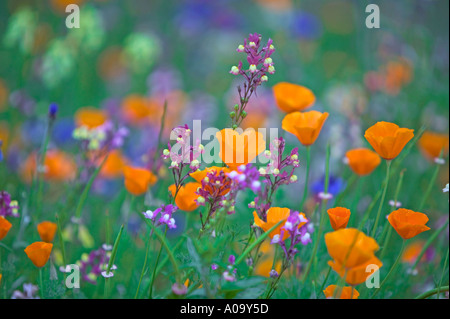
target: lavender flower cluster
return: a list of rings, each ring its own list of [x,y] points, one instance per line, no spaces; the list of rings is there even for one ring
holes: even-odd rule
[[[77,262],[78,266],[79,266],[82,279],[90,283],[95,285],[97,282],[97,278],[101,275],[105,277],[112,277],[112,272],[106,275],[106,273],[111,255],[111,251],[112,247],[108,245],[104,245],[96,250],[92,251],[88,254],[83,254],[80,261]],[[116,265],[111,266],[111,270],[117,269]],[[61,267],[60,271],[64,272],[67,270]]]
[[[298,178],[294,173],[295,168],[299,167],[299,163],[298,148],[294,148],[284,159],[283,156],[285,149],[285,142],[284,138],[274,139],[274,140],[270,145],[270,150],[265,152],[265,156],[270,159],[269,164],[265,167],[259,169],[259,174],[265,178],[263,182],[265,186],[257,192],[258,196],[249,204],[249,208],[256,209],[257,213],[264,220],[266,220],[266,213],[272,204],[272,197],[276,190],[282,185],[288,185],[297,182]]]
[[[248,115],[245,110],[251,96],[262,83],[268,81],[268,74],[275,74],[275,69],[273,61],[271,57],[275,50],[272,39],[269,39],[266,45],[262,46],[261,40],[262,36],[256,33],[249,35],[248,39],[244,39],[244,44],[238,46],[237,51],[247,54],[247,61],[249,64],[249,69],[244,69],[242,61],[239,62],[238,66],[233,66],[230,71],[231,74],[244,76],[245,80],[243,89],[238,85],[238,91],[240,99],[240,104],[236,104],[233,111],[229,114],[233,122],[233,129],[237,128],[245,117]]]
[[[204,151],[204,146],[197,140],[194,146],[191,143],[191,130],[186,123],[184,126],[178,126],[172,130],[170,138],[176,141],[174,145],[168,144],[168,148],[163,150],[163,155],[161,156],[165,159],[170,159],[171,163],[169,167],[172,170],[174,181],[176,188],[176,193],[180,189],[184,181],[188,178],[190,173],[197,171],[200,167],[200,163],[197,159]],[[186,171],[185,168],[189,168]]]
[[[312,242],[310,233],[308,231],[306,225],[308,222],[304,215],[296,211],[290,212],[290,214],[286,222],[282,228],[281,227],[280,235],[275,235],[270,243],[275,244],[279,244],[282,248],[285,254],[285,259],[289,264],[294,260],[294,256],[297,254],[298,250],[295,246],[300,243],[303,245],[307,245],[308,243]],[[287,240],[282,240],[285,233],[289,233],[290,243],[289,248],[287,245]]]
[[[5,191],[0,191],[0,216],[7,217],[19,217],[19,211],[18,213],[19,206],[17,201],[13,200],[11,200],[11,198],[10,194]]]
[[[148,211],[141,213],[145,216],[144,217],[150,220],[154,223],[156,227],[163,225],[166,225],[169,229],[173,229],[176,228],[176,224],[175,220],[172,216],[178,209],[177,207],[171,204],[168,205],[163,205],[159,208],[153,211],[149,210],[146,210]],[[159,219],[158,215],[160,215]]]
[[[81,141],[81,147],[82,151],[103,151],[107,152],[111,150],[121,148],[124,143],[124,139],[129,135],[129,131],[126,127],[122,127],[116,128],[114,124],[109,120],[102,125],[95,128],[90,129],[84,126],[79,127],[74,130],[72,135],[75,140]]]

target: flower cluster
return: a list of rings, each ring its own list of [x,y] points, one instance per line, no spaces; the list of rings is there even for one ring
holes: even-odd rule
[[[195,200],[199,206],[205,206],[209,203],[209,211],[207,215],[206,223],[214,214],[217,210],[227,204],[224,197],[230,192],[232,181],[228,176],[229,170],[228,168],[211,167],[202,171],[198,171],[190,175],[196,180],[201,183],[201,187],[195,192],[200,196]],[[230,207],[230,212],[234,212],[234,207]]]
[[[142,213],[144,217],[150,220],[154,223],[155,223],[155,226],[166,225],[169,229],[173,229],[177,227],[176,226],[175,220],[172,216],[178,209],[179,208],[171,204],[168,205],[163,205],[159,208],[153,211],[149,210],[146,211]],[[158,219],[158,215],[160,215],[159,217]]]
[[[81,260],[76,263],[79,265],[82,278],[88,282],[95,285],[97,283],[97,279],[100,275],[107,276],[111,276],[112,273],[106,275],[106,272],[111,255],[111,246],[103,245],[102,247],[96,250],[92,251],[88,254],[83,254]],[[114,264],[111,268],[111,270],[118,269]],[[65,273],[66,269],[59,269]]]
[[[225,281],[232,282],[236,281],[236,275],[237,269],[234,267],[236,259],[234,255],[230,255],[228,259],[228,263],[227,270],[223,272],[222,277]]]
[[[275,74],[275,69],[273,61],[271,57],[275,50],[272,39],[269,39],[266,45],[262,47],[261,39],[261,35],[255,33],[249,35],[248,39],[244,39],[244,44],[238,46],[237,51],[247,54],[247,61],[249,64],[249,69],[244,69],[242,61],[239,62],[238,66],[233,66],[230,71],[231,75],[243,75],[246,81],[243,90],[239,85],[238,90],[240,100],[240,104],[236,104],[233,111],[229,114],[233,121],[233,128],[237,127],[247,114],[245,110],[250,97],[262,83],[268,81],[268,74]]]
[[[81,141],[81,147],[83,151],[101,151],[117,149],[123,145],[125,137],[129,134],[127,127],[122,127],[116,128],[111,121],[107,121],[101,125],[94,128],[89,128],[85,126],[81,126],[75,129],[72,134],[73,138],[77,140]]]
[[[223,202],[223,206],[229,207],[228,214],[234,213],[234,207],[238,193],[238,192],[246,189],[250,189],[257,194],[261,189],[260,175],[258,169],[250,164],[239,166],[237,171],[232,171],[228,173],[228,177],[231,181],[230,191]]]
[[[287,156],[283,158],[283,154],[285,149],[285,141],[282,137],[274,140],[270,145],[270,150],[265,152],[265,154],[270,160],[269,164],[265,167],[259,169],[259,173],[266,179],[262,182],[266,185],[257,192],[258,196],[249,204],[249,208],[253,208],[257,210],[258,215],[263,219],[265,219],[267,210],[271,207],[272,196],[279,186],[284,185],[288,185],[297,182],[298,178],[294,173],[295,168],[299,167],[299,163],[298,148],[294,148]]]
[[[19,206],[17,201],[13,200],[11,200],[11,198],[10,194],[5,191],[0,191],[0,216],[7,217],[11,216],[12,217],[19,217],[19,213],[18,212]]]
[[[161,156],[165,159],[170,159],[171,163],[169,167],[172,171],[175,185],[175,196],[183,185],[184,181],[188,178],[190,174],[198,170],[200,166],[200,162],[196,159],[204,152],[204,146],[197,140],[194,146],[191,143],[191,130],[186,123],[184,126],[179,126],[174,128],[171,133],[171,139],[176,141],[174,145],[168,144],[168,148],[163,150],[163,155]]]
[[[23,285],[23,292],[22,292],[18,290],[14,291],[12,296],[11,299],[40,299],[40,297],[36,295],[39,289],[38,288],[38,287],[30,283],[26,283],[24,284]]]
[[[296,254],[297,254],[298,250],[295,246],[300,243],[303,245],[307,245],[307,244],[312,242],[310,233],[308,231],[306,225],[308,223],[308,219],[306,219],[305,215],[300,213],[296,211],[291,211],[289,216],[285,224],[281,229],[280,234],[274,235],[271,241],[272,244],[279,244],[282,248],[285,254],[285,260],[289,263],[293,261]],[[287,247],[286,240],[282,240],[287,232],[291,240],[289,247]]]

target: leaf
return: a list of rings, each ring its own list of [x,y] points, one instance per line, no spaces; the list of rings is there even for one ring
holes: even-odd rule
[[[202,274],[202,264],[201,259],[191,239],[192,238],[187,238],[187,248],[190,256],[192,260],[191,265],[197,270],[199,274]]]

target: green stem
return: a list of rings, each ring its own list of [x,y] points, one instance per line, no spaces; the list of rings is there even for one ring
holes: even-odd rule
[[[384,241],[380,254],[380,259],[383,259],[384,256],[392,234],[393,227],[391,227],[389,223],[385,223],[385,229],[388,229],[388,232]],[[404,176],[404,171],[400,172],[399,180],[397,184],[396,191],[395,190],[394,204],[392,208],[391,209],[391,213],[396,209],[398,201],[399,194],[402,187]],[[380,241],[383,237],[383,235],[380,239]]]
[[[372,230],[371,237],[375,237],[376,232],[381,214],[386,195],[389,184],[390,173],[391,161],[386,161],[386,167],[387,165],[386,174],[386,178],[384,183],[384,187],[382,195],[377,214],[374,225]]]
[[[137,299],[139,294],[140,287],[143,279],[147,264],[149,251],[150,250],[151,234],[150,234],[148,239],[146,251],[144,262],[141,272],[139,281],[137,289],[135,295],[134,299]]]
[[[434,289],[433,289],[418,296],[414,299],[425,299],[434,295],[435,294],[444,292],[448,292],[449,290],[449,285],[442,287]]]
[[[44,291],[43,278],[43,272],[42,268],[43,267],[39,268],[39,282],[41,293],[41,298],[44,299],[45,299]]]
[[[415,269],[426,251],[432,243],[439,235],[444,229],[446,229],[449,223],[449,219],[447,219],[446,223],[442,226],[431,236],[430,237],[422,248],[422,249],[415,262],[412,267],[412,269]]]
[[[325,218],[328,199],[324,198],[321,203],[321,211],[320,218],[319,227],[312,254],[307,266],[302,282],[304,284],[308,276],[312,266],[313,262],[318,250],[319,245],[323,230]],[[328,142],[326,153],[325,181],[324,184],[324,194],[327,195],[329,186],[329,166],[330,162],[331,152],[330,144]]]
[[[154,279],[155,281],[157,267],[159,262],[162,251],[163,246],[161,243],[160,249],[158,253],[157,257],[153,271],[150,284],[149,291],[149,299],[153,299],[153,291]],[[164,234],[164,239],[166,238],[167,230],[167,226],[166,226]]]
[[[57,225],[57,229],[58,237],[60,245],[62,256],[64,267],[68,266],[67,265],[65,249],[65,247],[62,233],[60,220],[58,214],[56,214],[55,219],[56,217]]]
[[[307,154],[307,164],[306,169],[305,184],[304,188],[303,197],[300,206],[300,211],[303,211],[304,204],[307,198],[308,192],[309,176],[310,172],[311,156],[311,146],[307,146],[306,148]]]
[[[437,178],[439,174],[440,169],[440,165],[436,163],[436,167],[433,174],[431,179],[430,180],[426,191],[423,197],[419,207],[419,212],[422,212],[423,209],[426,203],[426,202],[430,195]]]
[[[442,274],[440,280],[438,288],[437,297],[438,300],[440,296],[440,291],[442,284],[443,279],[445,274],[449,259],[449,249],[447,249],[447,254],[445,260]]]
[[[264,233],[247,248],[236,261],[235,263],[235,267],[243,261],[246,257],[252,250],[266,239],[273,230],[274,230],[280,225],[287,220],[281,220],[271,228],[267,231]]]
[[[396,260],[388,273],[385,278],[382,282],[380,286],[374,293],[371,297],[371,299],[375,297],[387,281],[392,273],[393,273],[402,257],[406,244],[407,240],[403,240],[402,246],[399,254]]]
[[[83,191],[78,202],[75,213],[74,215],[77,219],[81,217],[82,210],[83,208],[91,187],[106,161],[108,157],[108,155],[107,154],[101,163],[96,169],[90,178]]]
[[[323,282],[319,291],[319,294],[318,295],[322,293],[323,293],[324,287],[325,286],[331,272],[332,269],[329,265],[327,274]]]

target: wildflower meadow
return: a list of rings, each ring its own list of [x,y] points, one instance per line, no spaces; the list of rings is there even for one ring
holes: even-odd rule
[[[207,299],[260,300],[251,307],[229,307],[230,313],[268,314],[271,300],[286,299],[375,299],[449,299],[449,35],[448,0],[353,1],[349,0],[192,0],[176,1],[154,0],[5,0],[0,2],[0,299],[154,299],[203,300]],[[209,309],[190,305],[187,300],[174,310],[181,314],[208,313]]]

